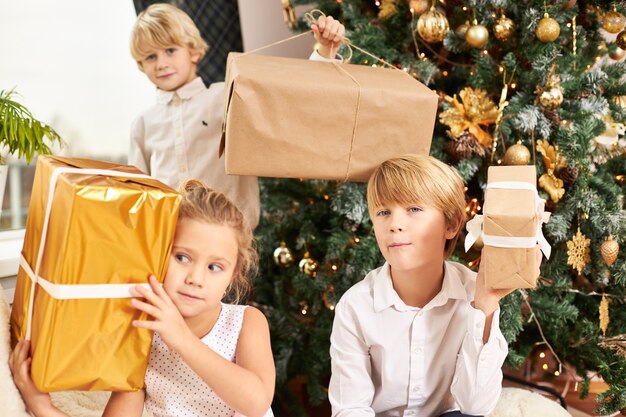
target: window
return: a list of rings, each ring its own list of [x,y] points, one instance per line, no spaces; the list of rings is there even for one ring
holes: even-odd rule
[[[132,1],[119,1],[103,3],[78,0],[61,0],[53,2],[44,2],[33,0],[22,0],[18,2],[6,2],[0,14],[0,48],[3,52],[0,74],[0,89],[15,89],[19,94],[19,101],[26,105],[37,118],[53,126],[60,134],[65,142],[63,149],[55,149],[55,153],[60,155],[120,162],[126,162],[130,128],[132,119],[154,102],[154,87],[138,69],[129,52],[129,35],[136,16]],[[0,231],[23,229],[28,207],[35,162],[28,166],[25,162],[12,159],[9,163],[9,173],[0,220]]]

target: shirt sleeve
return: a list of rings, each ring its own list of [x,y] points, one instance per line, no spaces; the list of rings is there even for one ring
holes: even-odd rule
[[[467,331],[457,358],[455,372],[451,388],[451,392],[462,413],[472,415],[488,415],[495,407],[501,394],[503,377],[502,366],[508,353],[508,345],[499,328],[499,318],[500,308],[493,313],[490,337],[487,343],[483,344],[483,334],[486,318],[481,310],[475,309],[468,304],[468,314]]]
[[[314,50],[311,54],[309,58],[309,60],[315,61],[328,62],[332,62],[343,63],[343,58],[341,55],[337,54],[334,59],[330,58],[326,58],[320,55],[317,50]]]
[[[149,162],[150,160],[150,156],[145,147],[145,130],[143,117],[139,117],[133,121],[131,128],[131,136],[128,160],[128,164],[136,167],[146,174],[151,175]]]
[[[351,308],[340,301],[336,306],[331,337],[330,355],[331,359],[331,377],[329,385],[329,398],[332,409],[332,417],[374,417],[375,413],[371,406],[374,395],[374,385],[372,380],[369,350],[361,333],[356,314]]]

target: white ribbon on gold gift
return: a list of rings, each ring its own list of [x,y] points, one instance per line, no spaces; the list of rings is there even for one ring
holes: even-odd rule
[[[536,187],[528,182],[516,181],[505,181],[501,182],[495,182],[487,184],[487,189],[528,190],[534,192],[536,212],[541,218],[535,236],[527,237],[495,236],[482,233],[483,229],[483,215],[477,215],[466,224],[466,229],[468,233],[465,240],[465,251],[467,252],[476,241],[482,235],[484,245],[505,248],[534,248],[538,242],[544,255],[549,259],[551,252],[551,247],[545,238],[542,232],[542,225],[548,222],[551,213],[544,211],[545,201],[539,197]]]
[[[56,284],[38,275],[45,249],[48,227],[54,194],[58,178],[62,174],[72,174],[95,175],[130,178],[149,179],[154,179],[147,175],[112,170],[59,167],[54,170],[50,178],[47,203],[41,238],[34,271],[22,255],[19,264],[30,278],[31,282],[31,287],[28,310],[26,339],[31,340],[31,326],[33,311],[35,288],[38,283],[51,297],[58,299],[129,298],[133,296],[130,290],[138,285],[150,288],[148,284]]]

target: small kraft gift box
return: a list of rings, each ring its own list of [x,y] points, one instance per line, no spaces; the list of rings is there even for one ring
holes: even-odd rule
[[[539,197],[536,187],[536,168],[532,166],[493,166],[488,168],[488,178],[482,216],[478,215],[466,224],[468,232],[465,242],[466,252],[482,233],[484,245],[481,261],[487,288],[502,289],[536,288],[537,270],[536,245],[539,244],[544,255],[549,258],[551,249],[542,232],[542,225],[548,221],[550,213],[544,211],[545,200]]]
[[[333,180],[366,181],[375,167],[387,159],[410,153],[429,154],[439,96],[404,71],[398,69],[236,53],[230,53],[227,64],[222,148],[225,152],[225,165],[227,174],[291,178],[304,178]]]
[[[133,328],[132,320],[147,320],[146,315],[133,308],[130,302],[130,288],[137,284],[146,285],[148,276],[153,273],[161,282],[166,272],[176,224],[181,197],[177,192],[133,167],[83,159],[52,157],[38,157],[11,317],[12,346],[24,338],[31,340],[31,375],[38,389],[45,392],[64,390],[98,390],[135,391],[142,388],[152,337],[151,331]]]

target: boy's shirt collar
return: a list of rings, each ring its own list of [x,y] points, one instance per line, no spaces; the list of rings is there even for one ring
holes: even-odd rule
[[[173,91],[164,91],[157,88],[157,102],[160,104],[169,104],[173,99],[176,94],[181,100],[185,100],[189,99],[206,89],[201,77],[196,77],[195,79],[181,87],[177,90]]]
[[[379,312],[387,308],[392,306],[400,311],[412,311],[420,310],[420,308],[407,305],[402,300],[394,289],[390,273],[390,265],[386,262],[380,269],[377,275],[373,277],[374,282],[372,287],[373,297],[373,305],[376,312]],[[457,269],[450,267],[446,261],[444,264],[444,276],[441,290],[422,310],[428,310],[446,304],[449,299],[455,299],[468,300],[468,295]]]

